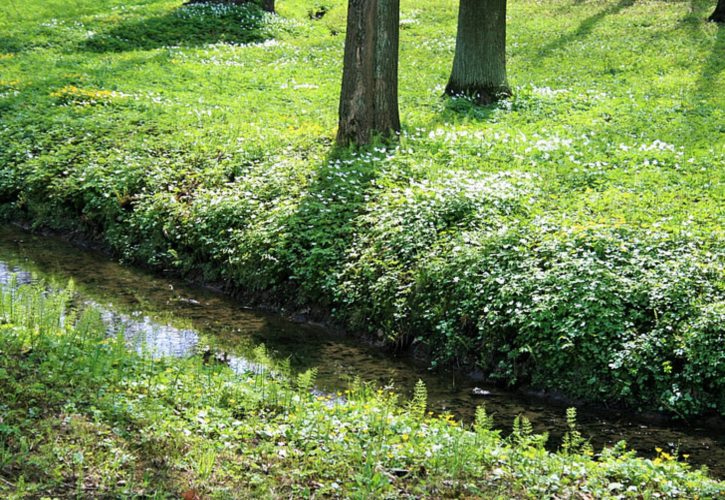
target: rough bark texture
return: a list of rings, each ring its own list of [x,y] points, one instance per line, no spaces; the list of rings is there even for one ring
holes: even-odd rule
[[[400,130],[400,123],[398,107],[398,57],[399,35],[399,0],[349,0],[342,86],[339,110],[339,124],[337,138],[337,143],[341,145],[355,144],[359,145],[368,144],[376,134],[387,136]]]
[[[725,0],[719,0],[714,11],[708,19],[711,21],[719,23],[725,23]]]
[[[489,104],[511,93],[507,83],[505,54],[506,38],[506,0],[461,0],[459,9],[457,39],[452,73],[445,92],[450,95],[465,95],[473,97],[481,104]]]
[[[385,134],[400,131],[400,124],[398,98],[398,74],[400,9],[398,0],[377,0],[377,16],[375,26],[376,45],[375,50],[374,87],[375,106],[374,125],[374,131]]]

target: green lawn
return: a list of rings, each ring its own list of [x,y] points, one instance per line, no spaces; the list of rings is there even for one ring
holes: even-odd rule
[[[348,328],[403,346],[416,341],[428,347],[433,363],[476,364],[502,382],[563,390],[573,396],[683,414],[725,413],[725,169],[725,28],[704,21],[715,2],[511,1],[508,27],[509,75],[515,96],[493,108],[441,97],[452,62],[457,4],[452,1],[402,0],[401,111],[404,129],[398,142],[355,152],[333,149],[344,37],[344,9],[340,0],[278,0],[279,16],[265,15],[253,7],[186,6],[167,0],[89,1],[4,0],[0,6],[0,202],[6,217],[97,238],[126,260],[227,282],[233,289],[254,293],[266,301],[320,306]],[[321,20],[311,20],[308,12],[330,8]]]

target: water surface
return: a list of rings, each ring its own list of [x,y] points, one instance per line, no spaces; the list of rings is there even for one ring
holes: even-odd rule
[[[160,355],[189,356],[198,354],[207,348],[224,353],[233,368],[244,370],[255,366],[248,361],[255,347],[263,343],[277,360],[289,359],[292,369],[298,372],[313,367],[318,368],[317,389],[327,392],[343,391],[355,376],[382,386],[390,386],[407,395],[418,379],[424,380],[428,390],[430,411],[450,412],[466,420],[471,420],[476,407],[484,402],[489,413],[493,413],[496,426],[508,431],[515,416],[524,415],[531,420],[537,432],[547,431],[551,435],[549,445],[555,448],[565,429],[565,407],[486,385],[452,372],[434,373],[410,359],[395,358],[364,343],[316,326],[291,321],[277,315],[252,310],[216,292],[121,265],[101,253],[80,249],[57,238],[33,235],[12,227],[0,227],[0,281],[6,281],[14,273],[19,282],[27,283],[39,280],[64,285],[72,278],[82,299],[99,307],[111,330],[123,332],[131,345]],[[725,478],[725,431],[685,425],[654,425],[625,412],[600,410],[579,410],[579,424],[584,435],[591,438],[596,450],[623,439],[645,456],[653,456],[655,447],[690,455],[690,463],[709,466],[715,475]],[[488,391],[485,397],[474,396],[472,392],[475,387]]]

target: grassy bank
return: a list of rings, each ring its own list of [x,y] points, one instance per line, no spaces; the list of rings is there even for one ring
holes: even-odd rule
[[[515,96],[495,108],[475,108],[467,101],[440,98],[452,60],[456,3],[452,1],[402,1],[401,108],[405,129],[396,145],[355,152],[332,149],[342,57],[344,11],[341,1],[279,1],[280,16],[263,14],[253,7],[189,6],[170,0],[48,2],[11,0],[0,5],[0,199],[6,215],[62,230],[80,230],[98,238],[126,260],[226,281],[234,288],[332,311],[338,322],[393,344],[424,343],[436,363],[473,363],[501,382],[555,389],[584,400],[618,402],[685,415],[725,411],[725,352],[724,208],[725,30],[703,20],[715,2],[512,1],[509,10],[509,73]],[[329,7],[321,20],[307,14]]]
[[[532,434],[526,420],[515,421],[513,435],[503,440],[481,408],[474,427],[465,426],[446,416],[434,418],[426,414],[425,386],[419,385],[411,402],[400,403],[394,394],[357,384],[338,396],[318,396],[312,390],[314,371],[291,378],[284,366],[272,365],[262,349],[258,349],[255,371],[236,374],[223,364],[204,364],[202,359],[157,359],[128,350],[122,337],[108,338],[98,311],[68,308],[71,291],[47,293],[40,288],[28,286],[0,292],[0,392],[0,492],[4,497],[45,496],[197,497],[246,497],[333,496],[362,498],[479,496],[508,498],[582,495],[597,498],[713,498],[725,493],[725,487],[666,453],[653,460],[638,459],[623,443],[595,454],[576,431],[573,414],[569,415],[572,425],[557,454],[544,451],[545,436]]]

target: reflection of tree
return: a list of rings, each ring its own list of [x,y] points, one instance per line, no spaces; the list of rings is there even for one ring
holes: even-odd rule
[[[4,262],[0,262],[0,284],[7,285],[11,283],[14,280],[17,285],[21,285],[30,284],[35,281],[32,274],[17,267],[8,264]]]
[[[187,357],[195,354],[199,340],[197,333],[190,329],[184,329],[157,322],[146,316],[135,317],[123,314],[92,304],[100,311],[109,335],[114,335],[122,334],[130,346],[139,353],[147,352],[153,357],[171,356],[176,357]]]

